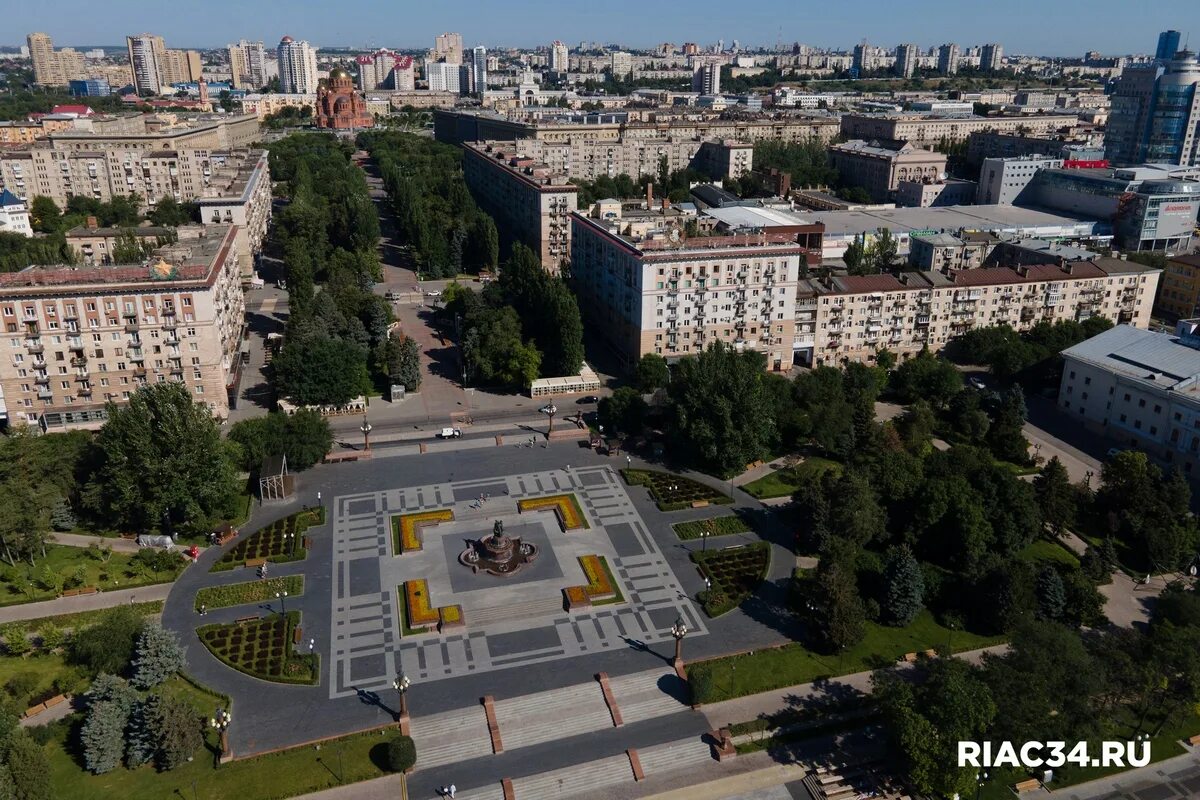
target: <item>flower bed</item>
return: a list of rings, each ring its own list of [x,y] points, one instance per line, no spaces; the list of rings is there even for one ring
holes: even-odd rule
[[[590,527],[582,512],[577,499],[573,493],[567,493],[536,498],[525,499],[518,501],[518,508],[519,512],[535,511],[553,509],[563,530],[586,529]]]
[[[214,572],[232,569],[250,560],[263,559],[273,563],[282,563],[305,559],[307,552],[303,544],[303,532],[309,528],[324,523],[324,508],[307,509],[279,520],[241,540],[218,560],[210,570]]]
[[[254,677],[273,682],[315,685],[319,679],[319,661],[316,654],[296,655],[292,649],[293,630],[299,625],[300,615],[294,611],[284,616],[273,614],[263,619],[243,623],[206,625],[197,629],[200,640],[211,653],[228,666]]]
[[[405,598],[407,613],[407,621],[410,628],[417,630],[427,629],[437,625],[439,621],[438,611],[430,603],[427,581],[423,579],[405,581]]]
[[[735,515],[677,523],[671,527],[679,539],[684,540],[699,539],[705,532],[709,536],[724,536],[750,532],[751,528],[745,520]]]
[[[453,510],[447,509],[438,510],[392,516],[391,521],[393,536],[393,554],[399,555],[405,552],[420,551],[423,547],[423,541],[421,535],[421,529],[427,526],[454,520]]]
[[[438,612],[440,619],[440,629],[463,627],[465,625],[465,621],[461,605],[450,605],[439,607]]]
[[[704,592],[702,599],[705,612],[712,617],[718,616],[736,607],[755,591],[766,575],[770,561],[770,545],[765,542],[756,542],[749,545],[726,548],[721,550],[693,551],[690,556],[705,576],[711,580],[713,586]]]
[[[605,558],[597,555],[588,555],[577,558],[589,583],[585,586],[571,586],[564,589],[568,609],[623,602],[624,600]]]
[[[197,610],[204,605],[208,610],[238,605],[274,600],[277,592],[287,592],[289,597],[301,595],[304,590],[304,576],[296,575],[248,582],[201,588],[197,593],[194,604]]]
[[[733,499],[707,485],[683,476],[672,473],[637,469],[623,469],[621,473],[627,484],[646,486],[661,511],[671,511],[692,507],[695,503],[720,504],[729,504]]]

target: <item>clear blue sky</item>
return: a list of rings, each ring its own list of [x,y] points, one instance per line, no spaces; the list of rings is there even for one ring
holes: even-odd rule
[[[5,0],[3,44],[18,44],[30,30],[49,33],[57,45],[119,45],[127,34],[146,31],[163,35],[172,47],[215,47],[245,37],[275,44],[285,33],[324,46],[430,47],[437,32],[460,31],[466,44],[533,46],[559,38],[574,48],[581,40],[623,43],[635,47],[665,42],[740,40],[743,45],[774,44],[777,40],[846,48],[864,38],[883,47],[910,41],[924,47],[952,40],[966,46],[998,40],[1010,52],[1079,56],[1088,49],[1110,54],[1154,51],[1158,32],[1171,27],[1193,35],[1193,50],[1200,46],[1200,0],[862,0],[666,0],[292,0],[207,0],[203,2],[149,2],[145,0]]]

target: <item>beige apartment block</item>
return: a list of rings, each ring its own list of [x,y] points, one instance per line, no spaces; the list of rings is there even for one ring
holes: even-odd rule
[[[656,223],[657,212],[626,210],[600,220],[573,213],[572,276],[580,296],[580,307],[592,328],[600,334],[628,368],[646,353],[658,353],[671,361],[703,351],[711,342],[722,341],[738,349],[763,352],[768,370],[785,371],[792,367],[795,325],[795,300],[801,265],[809,261],[810,251],[796,243],[795,235],[758,233],[747,235],[686,237],[675,222]]]
[[[547,270],[556,274],[569,257],[571,228],[569,215],[578,209],[578,187],[570,183],[567,177],[532,159],[517,155],[511,143],[469,143],[464,146],[463,170],[466,184],[479,205],[495,218],[502,236],[525,243],[536,253]]]
[[[864,188],[875,202],[885,202],[893,198],[902,181],[937,181],[945,175],[948,156],[930,149],[919,148],[907,142],[893,149],[862,140],[852,140],[828,148],[831,162],[844,184]]]
[[[871,362],[882,348],[906,359],[926,347],[937,353],[953,338],[975,328],[1006,324],[1021,332],[1043,321],[1081,320],[1100,315],[1116,323],[1147,328],[1161,270],[1117,259],[1100,258],[1096,260],[1018,267],[987,267],[958,271],[901,272],[899,276],[881,275],[801,281],[796,304],[797,362],[812,365],[839,365],[848,361]]]
[[[34,71],[34,80],[37,85],[46,86],[67,86],[70,80],[89,77],[87,65],[83,54],[71,48],[54,49],[51,37],[44,33],[35,32],[26,36]]]
[[[127,231],[132,231],[139,242],[150,246],[165,244],[176,236],[176,229],[150,225],[133,228],[99,227],[96,223],[95,217],[89,217],[87,224],[70,229],[65,234],[66,243],[70,247],[76,262],[88,266],[112,265],[112,255],[121,236]]]
[[[958,143],[966,140],[972,132],[1018,133],[1024,136],[1043,136],[1074,131],[1078,124],[1078,117],[1074,115],[1026,115],[1010,117],[977,117],[955,118],[918,115],[880,115],[846,114],[841,117],[841,133],[848,138],[868,140],[890,140],[900,142],[910,142],[918,146],[936,145],[940,142]]]
[[[244,96],[241,100],[241,107],[244,114],[255,114],[260,121],[273,114],[288,107],[315,109],[316,101],[316,93],[284,94],[265,94],[251,93]]]
[[[205,225],[230,224],[236,226],[237,248],[243,280],[253,277],[256,258],[262,252],[273,210],[268,151],[252,149],[213,154],[210,160],[214,162],[212,179],[201,195],[194,198],[200,209],[201,221]]]
[[[0,388],[3,392],[3,413],[10,424],[38,425],[47,430],[100,427],[106,417],[106,402],[124,403],[138,387],[153,382],[180,381],[218,418],[229,415],[228,392],[236,382],[244,309],[234,226],[194,228],[195,236],[158,249],[146,263],[130,266],[34,266],[20,272],[0,275],[0,316],[8,342],[7,355],[0,359]]]

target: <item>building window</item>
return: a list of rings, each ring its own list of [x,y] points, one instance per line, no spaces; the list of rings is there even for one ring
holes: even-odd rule
[[[1143,408],[1146,406],[1146,402],[1144,398],[1140,399],[1139,398],[1138,406],[1139,408]]]
[[[1154,413],[1158,414],[1161,413],[1161,405],[1156,404],[1154,407]]]

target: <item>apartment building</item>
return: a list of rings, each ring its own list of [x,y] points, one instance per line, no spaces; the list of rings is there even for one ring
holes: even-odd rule
[[[283,36],[276,49],[280,86],[280,91],[289,94],[316,94],[319,76],[316,57],[317,49],[304,40],[297,41],[290,36]]]
[[[1155,304],[1155,313],[1171,319],[1193,318],[1200,313],[1200,254],[1176,256],[1167,260]]]
[[[676,221],[656,211],[631,211],[617,206],[600,220],[572,213],[572,278],[580,299],[580,306],[592,330],[598,332],[628,368],[646,353],[657,353],[671,360],[700,352],[713,342],[722,341],[740,350],[757,350],[765,355],[768,370],[785,371],[791,368],[794,346],[795,300],[801,265],[819,260],[819,253],[798,244],[796,234],[767,234],[685,237]]]
[[[175,228],[148,225],[131,228],[107,227],[100,227],[95,217],[89,217],[85,224],[68,230],[65,234],[66,243],[71,250],[76,262],[89,266],[107,266],[113,263],[113,254],[122,235],[130,231],[143,247],[163,246],[178,236]]]
[[[926,348],[937,353],[953,338],[975,328],[1005,324],[1021,332],[1043,321],[1080,320],[1099,315],[1121,324],[1147,327],[1161,270],[1117,259],[1100,258],[1096,260],[1012,267],[986,267],[957,271],[934,271],[800,281],[796,304],[796,362],[811,365],[838,365],[847,361],[871,362],[880,349],[886,349],[904,359]]]
[[[1059,158],[1040,156],[1017,156],[1013,157],[984,158],[977,190],[977,203],[984,204],[1011,205],[1028,200],[1032,193],[1027,190],[1037,172],[1043,169],[1055,169],[1063,167],[1063,160]]]
[[[166,48],[163,37],[145,33],[126,37],[132,84],[139,93],[158,94],[175,84],[197,81],[202,77],[202,68],[198,50],[173,50]]]
[[[236,242],[240,270],[243,281],[253,277],[256,263],[266,240],[273,207],[268,151],[253,149],[213,153],[210,157],[213,172],[212,181],[195,200],[200,210],[201,222],[206,225],[231,224],[236,227]]]
[[[306,94],[284,93],[270,93],[266,94],[252,93],[244,95],[240,101],[242,112],[246,114],[254,114],[261,121],[283,109],[289,107],[315,109],[316,101],[316,92]]]
[[[0,360],[0,388],[3,394],[2,415],[9,423],[39,425],[45,430],[100,427],[106,418],[105,402],[125,402],[138,387],[151,382],[180,381],[219,418],[229,415],[228,387],[235,382],[244,315],[244,301],[239,277],[234,226],[194,228],[195,236],[158,249],[146,263],[133,266],[33,266],[19,272],[0,275],[0,318],[8,338],[9,354]]]
[[[943,140],[950,143],[964,142],[971,133],[989,131],[1048,137],[1052,135],[1072,132],[1078,126],[1078,117],[1074,115],[1028,115],[1009,117],[986,117],[970,116],[958,118],[905,114],[868,115],[864,114],[847,114],[841,117],[841,134],[850,139],[904,141],[919,146],[936,145]]]
[[[241,38],[238,43],[227,45],[230,67],[232,88],[257,90],[268,84],[265,50],[262,40],[251,42]]]
[[[1125,446],[1141,450],[1167,465],[1177,467],[1190,478],[1196,478],[1200,459],[1200,333],[1200,319],[1179,320],[1174,334],[1148,331],[1121,325],[1062,351],[1064,365],[1057,401],[1061,412],[1082,424],[1085,429]]]
[[[567,177],[530,158],[519,156],[511,143],[469,143],[464,146],[463,172],[466,183],[477,203],[496,220],[501,236],[511,241],[522,241],[536,253],[547,270],[556,274],[569,257],[571,229],[569,215],[578,209],[578,187],[570,183]]]
[[[33,236],[28,208],[25,202],[6,190],[0,190],[0,233],[8,233],[29,237]]]
[[[209,195],[231,181],[222,171],[233,151],[242,150],[258,138],[259,124],[256,115],[226,115],[204,114],[184,118],[173,114],[149,115],[130,114],[90,119],[86,123],[89,128],[57,132],[27,147],[0,151],[0,186],[25,200],[43,194],[63,207],[73,194],[107,201],[113,197],[138,193],[148,204],[168,195],[182,201]]]
[[[931,149],[923,149],[906,142],[893,149],[862,140],[852,140],[829,147],[830,160],[844,183],[862,188],[869,193],[873,202],[882,203],[894,198],[900,183],[907,181],[937,181],[944,178],[948,157]]]
[[[51,37],[44,33],[35,32],[27,35],[27,43],[34,70],[34,82],[41,86],[67,86],[71,80],[88,77],[88,71],[84,55],[72,48],[54,49]]]

